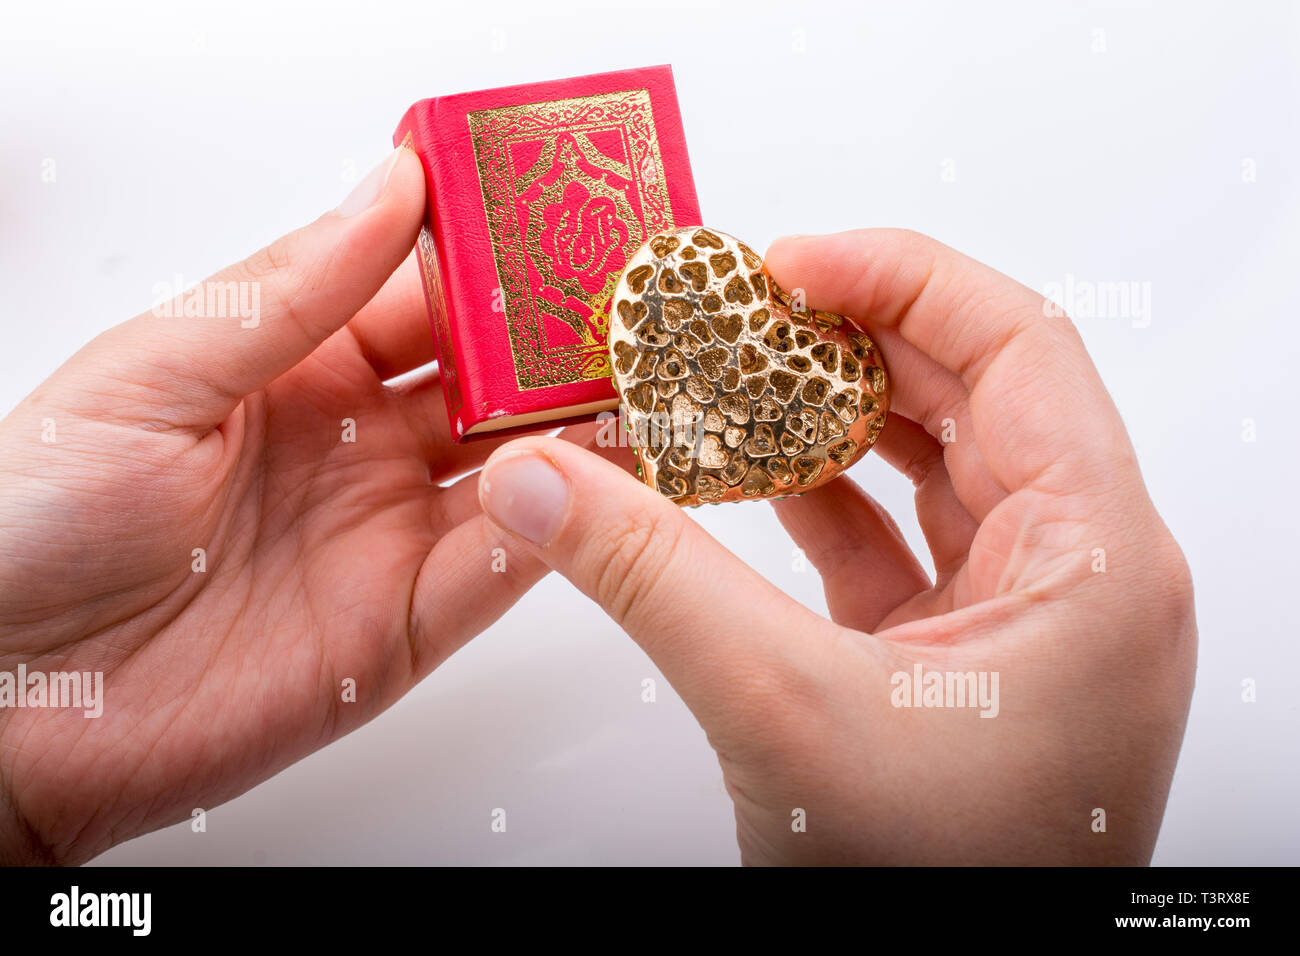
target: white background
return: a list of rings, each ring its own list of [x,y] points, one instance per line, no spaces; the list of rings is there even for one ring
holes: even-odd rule
[[[704,220],[761,248],[780,234],[887,224],[923,230],[1037,288],[1075,279],[1150,282],[1151,324],[1137,329],[1130,318],[1079,318],[1082,333],[1129,426],[1155,500],[1190,557],[1202,640],[1193,712],[1155,860],[1159,864],[1300,864],[1300,658],[1296,637],[1296,412],[1298,205],[1300,19],[1291,3],[1076,4],[744,3],[658,0],[614,13],[606,3],[307,4],[18,4],[5,1],[0,28],[0,324],[0,406],[6,411],[94,333],[149,307],[155,283],[198,279],[328,209],[382,155],[405,107],[425,96],[664,62],[673,63]],[[640,702],[641,679],[657,674],[638,649],[563,580],[553,576],[383,717],[210,814],[205,835],[180,825],[115,848],[101,863],[736,863],[730,803],[702,731],[662,680],[655,705]],[[791,546],[767,505],[733,505],[694,513],[711,532],[790,594],[824,612],[817,575],[792,571]],[[890,508],[919,548],[908,483],[869,455],[853,475]],[[508,808],[509,833],[490,833],[492,808]],[[1258,702],[1241,701],[1245,678],[1258,681]],[[41,181],[51,158],[57,181]]]

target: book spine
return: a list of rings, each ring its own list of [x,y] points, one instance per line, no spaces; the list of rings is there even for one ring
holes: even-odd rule
[[[447,412],[449,432],[453,440],[462,441],[467,431],[477,423],[467,412],[463,389],[475,377],[458,330],[455,288],[458,284],[447,249],[448,240],[440,220],[441,197],[446,195],[444,165],[438,161],[439,152],[448,146],[441,140],[437,123],[437,100],[431,99],[416,104],[408,111],[394,136],[397,145],[409,145],[421,159],[426,179],[426,219],[417,241],[417,258]]]

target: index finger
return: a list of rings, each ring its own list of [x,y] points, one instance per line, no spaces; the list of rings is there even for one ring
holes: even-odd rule
[[[787,290],[802,289],[809,307],[838,312],[877,327],[895,327],[906,341],[959,377],[967,390],[974,436],[987,467],[1002,486],[1012,491],[1057,474],[1072,487],[1121,461],[1131,463],[1134,457],[1120,418],[1073,324],[1034,291],[930,238],[904,230],[868,229],[830,235],[779,239],[770,247],[765,261],[775,280]],[[913,387],[905,380],[893,383],[897,391]]]

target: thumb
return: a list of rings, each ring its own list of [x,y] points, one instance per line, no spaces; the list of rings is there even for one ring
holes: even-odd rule
[[[812,637],[832,626],[786,596],[711,537],[687,513],[610,462],[569,442],[532,436],[501,447],[487,461],[479,480],[480,501],[492,521],[523,539],[526,546],[598,604],[646,651],[710,735],[740,726],[734,720],[754,719],[755,707],[769,709],[810,693],[818,642]]]
[[[209,428],[223,421],[245,396],[265,386],[304,359],[369,301],[410,251],[424,214],[424,178],[420,161],[410,149],[397,148],[361,181],[339,207],[193,288],[100,336],[81,356],[79,371],[104,378],[118,416],[141,418],[179,428]]]

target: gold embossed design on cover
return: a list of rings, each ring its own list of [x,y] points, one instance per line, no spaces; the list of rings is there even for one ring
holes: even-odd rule
[[[502,299],[492,307],[504,311],[518,387],[524,390],[610,376],[607,344],[610,296],[628,258],[650,235],[674,226],[648,90],[635,90],[470,112],[468,118]]]
[[[827,482],[845,470],[874,443],[884,425],[889,403],[889,379],[873,341],[849,320],[833,313],[799,308],[771,279],[760,257],[737,239],[715,230],[689,227],[658,234],[632,256],[616,288],[609,340],[615,379],[645,482],[682,506],[796,494]]]

